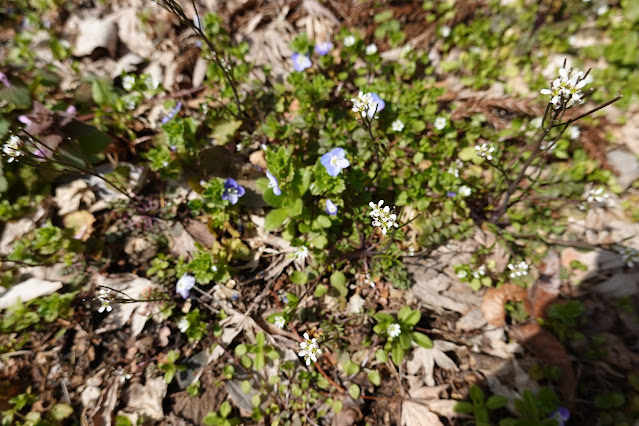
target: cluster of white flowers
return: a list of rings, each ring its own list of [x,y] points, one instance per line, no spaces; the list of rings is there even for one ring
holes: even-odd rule
[[[304,358],[307,366],[311,365],[311,361],[317,362],[317,357],[321,355],[321,350],[318,343],[316,338],[311,339],[307,332],[303,336],[305,340],[302,342],[300,342],[300,350],[298,353],[299,356]]]
[[[392,122],[391,127],[394,132],[402,132],[405,126],[403,122],[399,119],[396,119],[396,120]]]
[[[478,279],[486,275],[486,267],[485,265],[481,265],[476,269],[478,270],[473,271],[472,274],[473,278]]]
[[[351,98],[351,102],[353,103],[352,111],[360,114],[364,118],[368,117],[376,109],[377,105],[371,93],[364,93],[360,91],[356,98]]]
[[[286,321],[284,317],[280,315],[274,318],[273,323],[275,326],[281,329],[284,329],[286,326]]]
[[[480,145],[476,145],[475,148],[476,152],[479,157],[484,158],[488,160],[492,160],[492,153],[494,152],[495,148],[487,143],[484,143]]]
[[[528,275],[529,265],[524,261],[522,261],[516,264],[510,263],[508,264],[508,268],[511,272],[510,274],[510,278],[512,278],[524,276]]]
[[[373,43],[368,45],[367,46],[365,50],[366,55],[372,55],[376,53],[377,53],[378,49],[376,45]]]
[[[621,254],[623,262],[629,267],[632,268],[639,264],[639,252],[635,249],[631,247],[622,247],[619,252]]]
[[[542,89],[540,93],[551,96],[550,102],[555,109],[569,108],[575,105],[579,105],[584,102],[582,88],[590,82],[590,76],[583,72],[574,70],[572,68],[568,69],[565,66],[558,70],[559,77],[551,82],[550,89]]]
[[[376,204],[370,201],[369,205],[372,209],[369,214],[373,219],[372,225],[376,227],[380,227],[383,235],[387,234],[388,230],[394,228],[392,227],[398,228],[397,219],[397,215],[391,212],[391,210],[389,206],[382,207],[385,201],[381,200]]]
[[[375,283],[372,278],[370,274],[366,274],[364,280],[364,284],[370,285],[369,286],[372,288],[374,288],[376,284]]]
[[[471,195],[472,191],[473,190],[469,187],[465,185],[461,185],[458,189],[458,194],[463,197],[467,197]]]
[[[602,204],[606,203],[610,196],[609,194],[605,193],[603,186],[595,189],[590,189],[587,194],[587,203],[595,203]]]
[[[464,166],[464,164],[462,160],[458,159],[456,159],[454,164],[451,164],[448,169],[447,172],[452,175],[456,177],[459,177],[459,172]]]
[[[14,161],[23,154],[20,150],[20,145],[21,139],[15,135],[11,135],[8,140],[3,146],[2,150],[4,154],[8,156],[7,162],[10,163]]]
[[[399,324],[397,323],[393,323],[388,325],[387,330],[386,330],[389,337],[394,338],[398,338],[401,333],[401,328]]]
[[[100,306],[98,310],[99,313],[107,312],[107,313],[112,311],[112,307],[110,303],[112,299],[111,290],[102,288],[98,292],[98,301],[100,302]]]

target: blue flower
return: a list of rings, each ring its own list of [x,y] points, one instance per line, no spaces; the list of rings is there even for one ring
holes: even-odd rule
[[[305,55],[302,55],[298,53],[294,53],[291,58],[293,62],[294,69],[299,72],[303,71],[308,68],[312,66],[312,63],[309,57]]]
[[[162,118],[161,123],[165,124],[175,117],[179,112],[180,111],[182,106],[182,102],[178,101],[174,108],[170,111],[168,115]]]
[[[332,216],[334,216],[336,215],[338,211],[338,207],[330,200],[326,200],[325,205],[325,212],[328,214]]]
[[[176,285],[176,292],[181,295],[183,299],[187,299],[189,297],[190,291],[195,285],[195,278],[192,276],[185,273],[178,281]]]
[[[567,408],[563,407],[559,407],[556,411],[549,416],[549,418],[557,420],[559,426],[564,426],[566,421],[570,419],[570,412]]]
[[[281,195],[281,191],[279,187],[277,178],[273,175],[267,170],[266,175],[269,181],[268,187],[273,189],[273,193],[277,196]]]
[[[367,114],[370,119],[385,108],[385,104],[384,100],[381,99],[378,94],[374,93],[371,92],[371,96],[373,101],[372,106],[372,108],[368,110]]]
[[[327,171],[330,176],[335,177],[340,174],[341,170],[346,168],[350,166],[350,162],[345,158],[345,153],[344,149],[340,148],[335,148],[329,152],[325,154],[321,157],[321,164],[325,167]]]
[[[316,53],[317,53],[321,56],[328,54],[333,47],[334,46],[331,42],[327,41],[324,41],[317,44],[316,44],[314,49]]]
[[[239,198],[245,194],[245,189],[240,185],[232,178],[228,178],[224,184],[224,191],[221,198],[224,200],[227,200],[233,205],[237,204]]]

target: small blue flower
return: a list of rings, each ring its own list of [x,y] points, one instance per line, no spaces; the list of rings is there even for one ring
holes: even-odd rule
[[[335,148],[329,152],[325,154],[321,158],[321,164],[325,167],[327,171],[330,176],[335,177],[340,174],[341,170],[342,170],[350,166],[350,162],[345,158],[345,152],[343,148]]]
[[[182,101],[178,101],[174,108],[169,112],[169,114],[162,118],[161,123],[164,124],[168,123],[171,120],[178,114],[181,109],[182,105]]]
[[[273,189],[273,193],[277,196],[281,195],[281,191],[279,187],[277,178],[273,175],[267,170],[266,175],[269,181],[268,187]]]
[[[309,57],[305,55],[302,55],[298,53],[294,53],[291,58],[293,62],[294,69],[299,72],[303,71],[308,68],[312,66],[312,63]]]
[[[570,420],[570,412],[567,408],[563,407],[559,407],[556,411],[549,416],[552,420],[553,419],[557,420],[559,426],[564,426],[566,421]]]
[[[380,98],[378,94],[374,93],[371,92],[371,96],[373,101],[373,105],[371,109],[369,109],[367,113],[368,117],[372,119],[374,115],[375,115],[381,111],[385,108],[385,101]]]
[[[338,211],[338,207],[330,200],[326,200],[325,205],[325,212],[328,214],[332,216],[334,216],[336,215]]]
[[[190,291],[195,285],[196,281],[194,277],[185,273],[178,281],[176,285],[176,292],[181,295],[183,299],[187,299],[189,297]]]
[[[451,191],[447,191],[447,197],[452,198],[454,198],[456,196],[456,192]]]
[[[237,204],[239,198],[245,194],[245,188],[240,185],[232,178],[228,178],[224,184],[224,191],[221,198],[224,200],[227,200],[233,205]]]
[[[332,48],[334,47],[333,43],[332,43],[328,41],[324,41],[317,44],[316,44],[314,49],[316,53],[317,53],[321,56],[323,56],[329,53]]]

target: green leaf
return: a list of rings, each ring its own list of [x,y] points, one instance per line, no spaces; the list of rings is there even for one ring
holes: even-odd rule
[[[55,420],[59,421],[67,418],[73,414],[74,410],[70,405],[63,403],[59,403],[54,405],[50,412],[51,417]]]
[[[271,211],[266,217],[264,226],[267,231],[271,231],[276,229],[281,226],[284,222],[289,216],[289,209],[281,208]]]
[[[463,161],[469,161],[473,159],[477,159],[479,158],[476,153],[476,151],[473,146],[469,146],[471,147],[466,147],[461,150],[460,151],[458,155],[459,159]]]
[[[400,322],[405,322],[405,320],[412,311],[412,309],[411,308],[407,306],[403,306],[398,312],[397,317]]]
[[[412,336],[414,341],[420,346],[429,349],[433,347],[433,343],[431,339],[426,335],[420,332],[412,332]]]
[[[486,403],[486,407],[491,410],[493,410],[504,407],[508,402],[508,398],[504,396],[500,395],[492,395],[487,399]]]
[[[358,364],[353,362],[349,360],[344,367],[344,370],[347,376],[351,376],[357,374],[360,370],[360,368]]]
[[[226,121],[215,126],[212,135],[217,141],[219,145],[224,145],[231,141],[236,132],[242,124],[242,121],[238,120],[234,120],[230,121]]]
[[[412,341],[410,333],[403,330],[399,336],[399,341],[401,345],[404,349],[409,349],[411,346]]]
[[[456,412],[464,414],[471,414],[474,410],[474,405],[469,402],[463,401],[459,401],[454,405],[453,410]]]
[[[421,317],[421,313],[417,310],[411,310],[408,315],[407,314],[403,320],[400,320],[407,326],[411,328],[413,327],[420,321]]]
[[[328,241],[327,237],[323,235],[319,235],[311,240],[310,243],[313,247],[320,249],[321,249],[325,248],[328,243]]]
[[[387,361],[388,357],[388,356],[387,352],[382,349],[378,349],[375,354],[376,360],[380,362],[380,363],[384,363]]]
[[[346,278],[344,274],[340,271],[336,271],[331,275],[330,280],[331,284],[335,287],[341,287],[345,286],[346,282]]]
[[[29,89],[27,87],[20,85],[14,84],[9,87],[5,87],[0,90],[0,99],[4,100],[11,104],[18,109],[27,109],[31,107],[31,101]]]
[[[299,285],[303,285],[307,283],[308,277],[304,272],[298,271],[294,271],[290,274],[290,278],[292,282]]]
[[[220,406],[219,410],[220,414],[223,418],[227,418],[230,413],[232,408],[230,403],[228,401],[224,401]]]
[[[394,343],[392,349],[391,353],[391,357],[392,359],[394,364],[398,366],[400,365],[405,355],[405,351],[399,343]]]
[[[279,196],[275,195],[272,188],[268,188],[263,192],[263,197],[266,203],[273,207],[279,208],[283,206],[283,204],[287,197],[283,194]]]
[[[474,385],[470,387],[470,393],[471,399],[476,406],[483,405],[484,401],[484,395],[482,391],[478,386]]]
[[[323,284],[319,284],[316,288],[314,293],[314,297],[318,298],[322,297],[326,294],[328,290],[327,286]]]
[[[251,389],[251,385],[250,381],[246,380],[243,380],[241,383],[241,389],[243,393],[247,394],[249,393]]]
[[[368,374],[368,378],[371,383],[376,386],[379,386],[381,383],[381,378],[379,372],[375,370],[371,370]]]
[[[92,96],[95,103],[101,106],[113,105],[115,102],[115,96],[113,92],[113,88],[110,82],[102,79],[97,78],[92,80]]]
[[[349,388],[349,390],[348,390],[351,397],[355,400],[357,400],[359,397],[361,392],[359,386],[356,384],[352,384]]]

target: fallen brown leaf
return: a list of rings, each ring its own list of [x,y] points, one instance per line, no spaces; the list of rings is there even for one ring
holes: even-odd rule
[[[507,283],[498,288],[490,288],[483,296],[481,307],[484,317],[488,323],[497,327],[503,327],[506,323],[506,313],[504,306],[507,301],[514,301],[518,302],[524,300],[527,294],[526,289],[511,283]]]
[[[560,258],[556,251],[550,251],[539,268],[540,274],[539,278],[529,290],[529,296],[526,302],[526,311],[535,318],[544,318],[546,315],[546,311],[550,305],[557,300],[560,291],[561,281],[559,276],[560,266]]]

